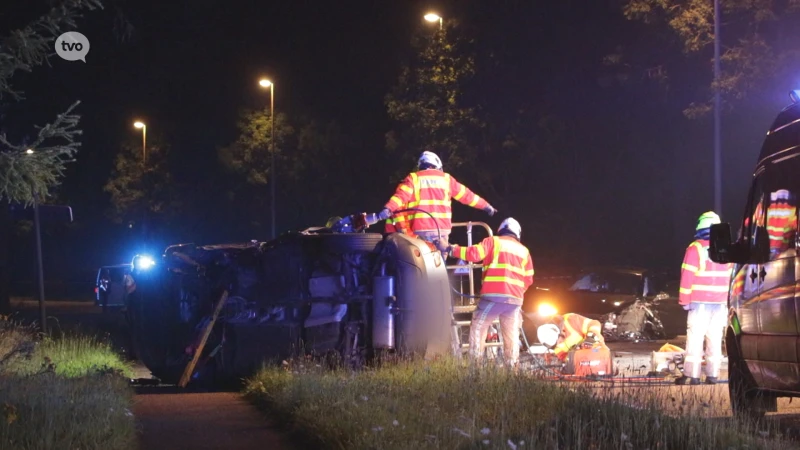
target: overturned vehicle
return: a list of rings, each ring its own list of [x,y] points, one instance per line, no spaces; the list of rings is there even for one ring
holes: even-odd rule
[[[330,228],[314,228],[285,234],[271,241],[218,245],[181,244],[168,247],[159,262],[147,269],[133,269],[137,289],[130,295],[128,314],[135,354],[162,382],[176,382],[199,349],[199,363],[192,378],[225,379],[247,376],[265,362],[281,360],[288,357],[314,354],[333,358],[350,366],[358,366],[381,354],[431,357],[451,352],[451,293],[444,260],[430,243],[402,234],[367,233],[363,214],[345,217]]]

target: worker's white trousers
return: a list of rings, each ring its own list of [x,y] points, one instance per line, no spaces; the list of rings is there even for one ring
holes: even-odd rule
[[[723,303],[719,304],[693,303],[694,309],[689,311],[687,321],[687,330],[686,353],[683,371],[685,376],[693,378],[700,378],[702,364],[704,353],[706,358],[706,377],[719,377],[722,355],[722,342],[724,330],[727,323],[727,305]],[[703,347],[705,342],[705,353]]]
[[[503,343],[503,352],[504,360],[507,365],[515,366],[519,358],[520,340],[520,329],[522,321],[521,306],[507,303],[496,302],[483,298],[479,303],[477,308],[473,315],[470,328],[470,356],[477,360],[483,357],[485,343],[487,336],[488,329],[495,320],[499,319]]]

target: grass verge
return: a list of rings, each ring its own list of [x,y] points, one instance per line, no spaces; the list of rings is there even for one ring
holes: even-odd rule
[[[125,377],[131,374],[131,368],[118,357],[108,345],[91,338],[76,336],[65,336],[58,339],[39,338],[32,329],[15,325],[0,318],[0,449],[127,449],[135,447],[136,441],[134,417],[129,409],[132,403],[132,394]]]
[[[247,382],[245,396],[268,409],[294,431],[315,446],[334,449],[483,448],[634,449],[681,448],[704,449],[771,449],[794,448],[771,433],[730,420],[704,418],[691,414],[675,417],[664,414],[658,401],[639,401],[636,407],[626,406],[613,396],[600,395],[587,389],[569,389],[557,384],[491,367],[464,366],[452,361],[402,363],[376,370],[357,373],[325,372],[314,367],[266,368]]]

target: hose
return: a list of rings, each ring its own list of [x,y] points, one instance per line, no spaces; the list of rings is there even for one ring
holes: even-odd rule
[[[407,208],[392,212],[392,217],[399,213],[409,212],[413,211],[417,212],[421,212],[428,215],[434,222],[436,226],[437,234],[437,239],[441,239],[441,231],[437,220],[432,214],[427,211],[423,210],[419,208]]]

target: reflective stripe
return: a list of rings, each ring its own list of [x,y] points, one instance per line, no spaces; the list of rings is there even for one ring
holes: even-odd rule
[[[475,207],[481,200],[481,198],[476,194],[475,194],[473,199],[469,204],[470,207]]]
[[[682,264],[681,268],[684,269],[691,271],[691,272],[696,273],[699,269],[696,267],[692,265],[684,263],[685,264]]]
[[[411,219],[432,218],[430,217],[438,218],[451,219],[451,213],[429,212],[431,213],[416,213],[409,216]]]
[[[409,193],[413,193],[413,188],[408,186],[404,184],[401,184],[398,188],[405,192],[411,194]]]
[[[526,287],[523,281],[505,277],[503,276],[484,276],[484,282],[498,282],[510,284],[521,287]]]
[[[515,265],[503,263],[499,263],[497,264],[492,266],[492,268],[503,269],[522,275],[526,275],[526,271],[523,268],[517,267]]]
[[[450,201],[438,200],[421,200],[415,203],[418,205],[439,206],[446,206],[450,205]]]
[[[397,205],[398,209],[403,204],[401,199],[396,196],[393,195],[388,202]]]
[[[466,187],[462,184],[459,189],[457,193],[453,196],[454,199],[459,200],[466,194]]]
[[[692,293],[692,289],[690,288],[685,288],[681,287],[679,290],[679,292],[683,294],[687,294],[687,295]]]

